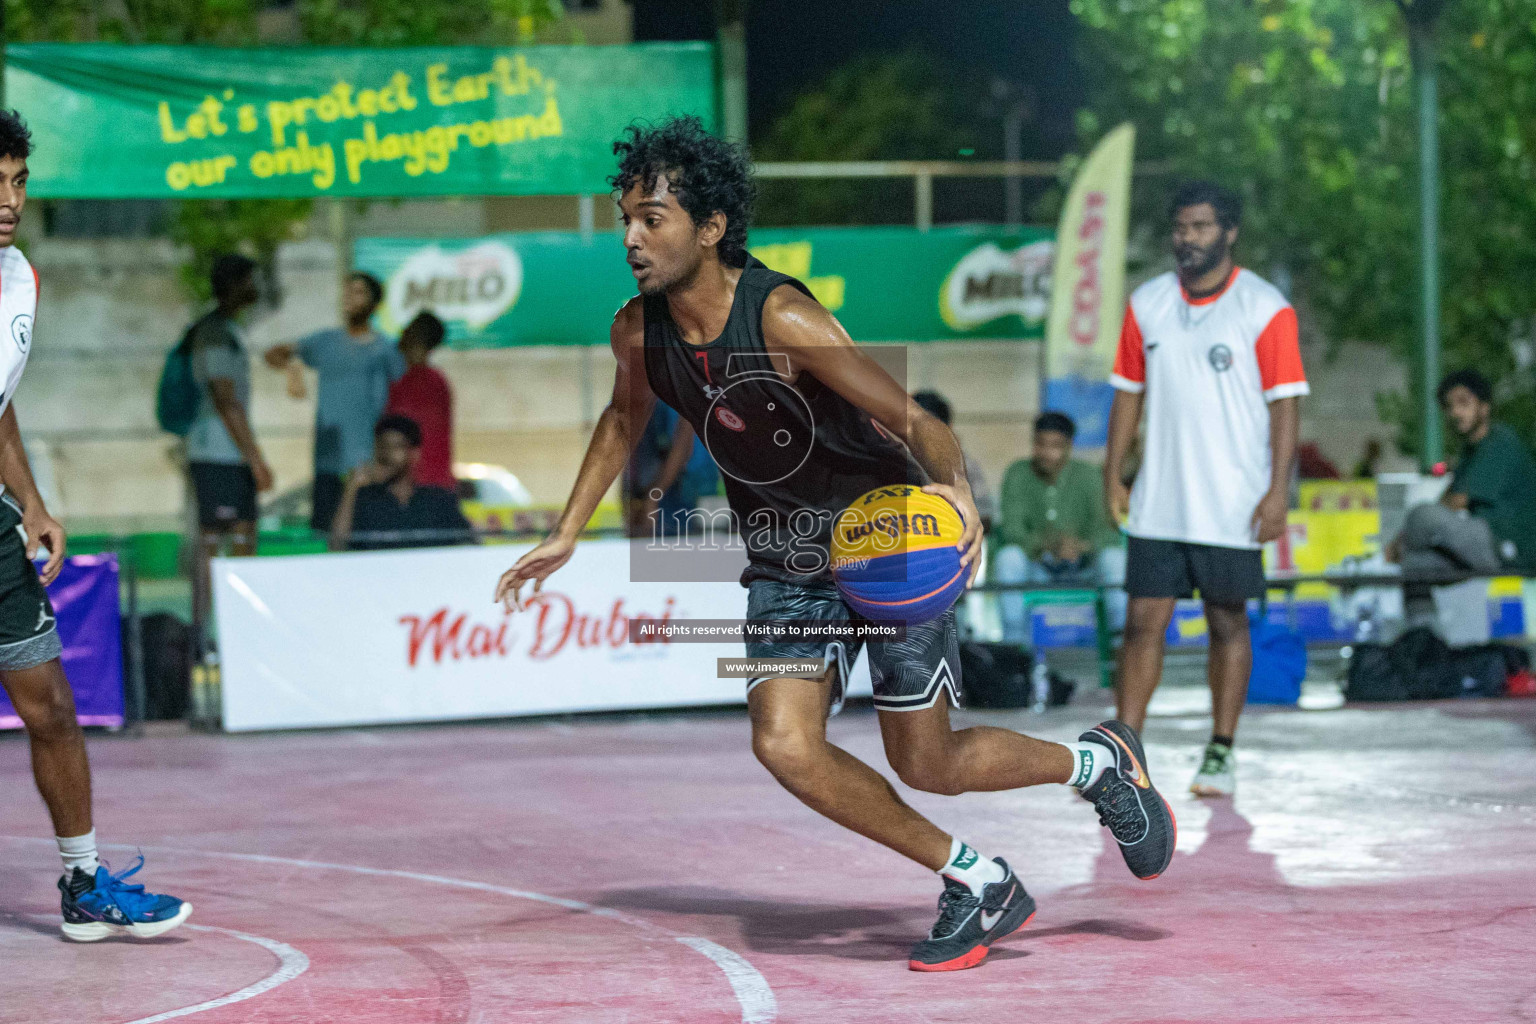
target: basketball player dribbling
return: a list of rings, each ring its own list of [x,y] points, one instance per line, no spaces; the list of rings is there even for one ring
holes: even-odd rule
[[[772,271],[748,254],[745,241],[754,188],[743,151],[706,133],[699,119],[684,116],[653,127],[631,127],[615,147],[620,166],[612,181],[625,225],[624,242],[640,294],[620,308],[610,333],[618,370],[612,397],[597,426],[566,507],[554,532],[501,577],[495,594],[511,611],[521,608],[523,583],[533,580],[533,590],[571,558],[578,536],[623,467],[658,397],[691,423],[723,471],[730,507],[747,547],[748,620],[854,620],[830,578],[828,551],[834,517],[858,497],[881,485],[916,483],[953,503],[968,524],[959,545],[972,573],[983,539],[959,444],[949,428],[917,406],[898,383],[859,348],[799,281]],[[887,757],[903,783],[919,790],[950,795],[1053,783],[1072,785],[1094,805],[1135,875],[1151,879],[1168,867],[1175,843],[1174,818],[1150,782],[1137,734],[1117,721],[1104,722],[1069,744],[1050,743],[993,727],[951,728],[948,708],[959,696],[958,637],[953,609],[934,621],[910,627],[904,639],[869,643],[874,696]],[[826,718],[838,709],[857,644],[747,642],[751,658],[815,658],[824,666],[816,678],[766,678],[747,681],[754,754],[782,785],[814,811],[942,875],[938,922],[911,952],[909,967],[926,972],[976,966],[991,944],[1029,921],[1036,905],[1004,860],[988,858],[909,808],[883,776],[826,740]]]
[[[49,515],[33,478],[20,433],[13,399],[28,361],[39,289],[37,273],[14,243],[26,198],[31,135],[15,111],[0,110],[0,330],[8,335],[0,341],[0,533],[0,679],[28,734],[35,781],[52,821],[65,872],[59,880],[64,937],[84,943],[122,934],[143,938],[164,934],[188,919],[192,905],[170,896],[147,893],[142,885],[127,883],[139,866],[114,875],[100,863],[92,820],[90,769],[83,734],[77,720],[72,693],[61,664],[62,648],[45,584],[57,577],[63,565],[66,537],[62,526]],[[49,554],[40,578],[32,560],[42,546]]]

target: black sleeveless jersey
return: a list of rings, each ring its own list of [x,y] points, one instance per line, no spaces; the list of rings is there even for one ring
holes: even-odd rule
[[[804,284],[749,257],[738,281],[730,314],[720,337],[704,345],[685,343],[671,318],[665,295],[644,296],[644,356],[647,380],[655,395],[687,419],[719,467],[736,525],[747,547],[750,564],[742,583],[763,577],[800,581],[828,575],[828,549],[835,517],[857,497],[883,484],[928,482],[905,448],[873,423],[872,418],[796,365],[794,352],[768,352],[762,332],[762,308],[770,292],[786,283],[809,295]],[[796,372],[799,378],[792,385],[785,379]]]

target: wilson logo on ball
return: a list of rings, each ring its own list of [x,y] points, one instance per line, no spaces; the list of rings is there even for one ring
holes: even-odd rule
[[[873,621],[894,620],[914,624],[930,621],[944,614],[964,589],[969,573],[960,563],[958,544],[964,532],[964,521],[956,508],[940,496],[910,485],[896,484],[874,489],[857,499],[837,517],[831,541],[831,565],[835,581],[847,605],[858,614]]]
[[[941,536],[938,516],[930,514],[902,514],[883,513],[871,521],[845,527],[842,532],[845,540],[852,543],[877,531],[893,538],[903,534],[912,534],[936,537]]]

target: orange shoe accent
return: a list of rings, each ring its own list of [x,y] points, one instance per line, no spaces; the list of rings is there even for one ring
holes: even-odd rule
[[[1112,740],[1127,754],[1137,771],[1137,777],[1134,784],[1143,789],[1151,789],[1148,774],[1131,749],[1123,740],[1112,732],[1095,727],[1095,731],[1099,731]]]
[[[994,942],[999,941],[1018,932],[1030,924],[1038,912],[1038,910],[1031,914],[1013,930],[992,940]]]
[[[989,950],[989,944],[984,944],[953,960],[939,964],[927,964],[919,961],[909,960],[909,970],[922,972],[937,972],[967,969],[976,966],[986,958]],[[1013,930],[992,940],[999,941],[1021,930],[1032,922],[1038,911],[1033,912]]]
[[[1177,822],[1174,813],[1165,798],[1161,798],[1160,793],[1159,795],[1169,814],[1170,820],[1172,822],[1174,834],[1174,844],[1176,849],[1177,837]],[[1160,877],[1162,872],[1151,876],[1147,876],[1140,880],[1149,881]],[[1171,857],[1169,863],[1171,864]]]
[[[967,969],[977,966],[985,959],[990,949],[984,945],[978,945],[963,955],[949,961],[935,964],[930,964],[915,960],[909,960],[909,970],[921,972],[943,972]]]

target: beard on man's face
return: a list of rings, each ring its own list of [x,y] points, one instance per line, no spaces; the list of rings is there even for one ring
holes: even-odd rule
[[[690,282],[699,269],[703,259],[696,257],[692,259],[685,257],[663,264],[653,262],[649,264],[649,273],[637,285],[639,291],[645,295],[658,295],[666,293]]]
[[[1187,243],[1174,245],[1174,255],[1180,274],[1187,278],[1199,277],[1213,270],[1222,263],[1228,253],[1229,248],[1224,237],[1220,237],[1210,246],[1204,247]]]

